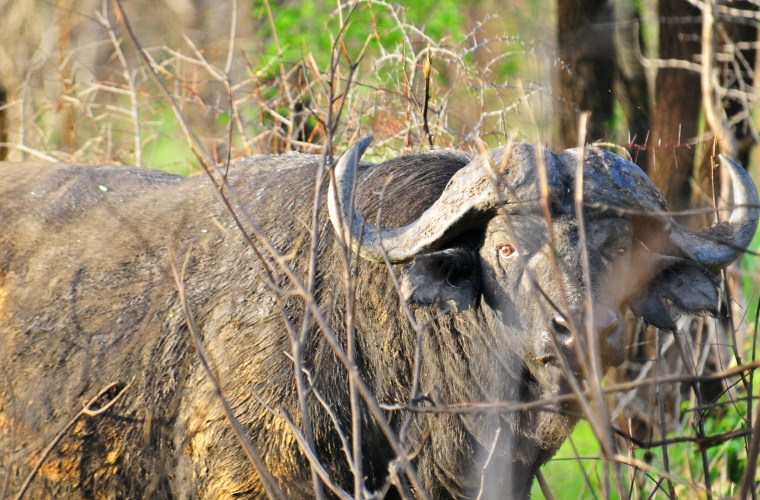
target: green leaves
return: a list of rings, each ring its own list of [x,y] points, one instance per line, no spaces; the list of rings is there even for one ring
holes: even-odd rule
[[[399,24],[410,24],[418,28],[435,41],[451,36],[452,45],[464,39],[463,27],[465,20],[460,12],[459,3],[454,0],[421,0],[400,5],[395,4],[360,2],[350,17],[348,9],[342,9],[343,22],[348,24],[344,31],[344,41],[350,55],[355,58],[360,52],[368,36],[373,35],[369,56],[381,55],[384,50],[393,51],[404,42]],[[329,61],[330,50],[335,37],[340,31],[341,20],[335,3],[322,0],[305,0],[297,2],[284,2],[280,5],[270,4],[272,18],[270,22],[266,3],[262,0],[253,0],[252,17],[261,21],[260,37],[264,41],[263,54],[265,58],[275,57],[281,49],[285,64],[298,64],[302,55],[311,52],[320,68],[325,68]],[[424,38],[420,37],[412,43],[425,45]]]

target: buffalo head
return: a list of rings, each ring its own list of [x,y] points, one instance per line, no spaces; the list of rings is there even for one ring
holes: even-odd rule
[[[401,297],[413,306],[431,306],[472,314],[471,331],[460,334],[477,338],[480,367],[469,382],[478,388],[463,392],[475,400],[506,398],[525,401],[555,396],[568,390],[568,373],[580,378],[592,376],[596,352],[597,374],[624,361],[624,316],[628,310],[645,322],[667,330],[675,329],[668,300],[678,310],[716,315],[720,304],[716,272],[738,258],[752,239],[758,223],[758,192],[745,170],[726,157],[720,157],[732,180],[735,208],[727,222],[696,232],[681,227],[667,212],[667,204],[659,191],[637,165],[601,148],[587,147],[583,152],[583,229],[579,225],[575,196],[580,149],[569,150],[557,155],[522,143],[475,157],[452,177],[438,200],[413,222],[403,227],[375,226],[350,205],[358,160],[372,139],[363,139],[349,149],[337,164],[328,202],[333,226],[364,260],[400,264]],[[519,443],[524,439],[538,445],[535,453],[505,452],[505,460],[527,465],[528,475],[553,454],[577,419],[571,406],[562,406],[511,427],[519,429],[504,446],[526,450],[532,446]],[[471,420],[464,425],[487,449],[495,427]],[[514,495],[524,495],[518,480],[507,480]],[[522,473],[518,465],[511,468],[513,478]],[[583,239],[588,260],[584,266]]]

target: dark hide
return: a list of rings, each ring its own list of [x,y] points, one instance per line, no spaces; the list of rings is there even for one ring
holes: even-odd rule
[[[27,494],[28,498],[204,499],[263,498],[263,489],[233,435],[195,356],[168,264],[173,249],[179,266],[187,259],[186,288],[210,362],[233,409],[269,469],[290,499],[313,497],[309,467],[286,424],[260,403],[288,410],[300,426],[289,339],[278,304],[260,278],[261,264],[244,242],[205,178],[181,178],[149,170],[109,167],[22,164],[0,166],[0,494],[7,480],[9,494],[17,491],[45,447],[92,396],[109,383],[132,384],[112,410],[94,418],[82,417],[49,454]],[[568,391],[546,321],[556,314],[547,299],[563,304],[563,290],[549,260],[547,224],[539,214],[517,214],[512,215],[517,241],[512,241],[500,215],[449,242],[444,248],[393,268],[418,321],[428,320],[445,308],[453,311],[432,322],[423,337],[420,387],[428,402],[533,401]],[[416,415],[409,430],[409,448],[418,452],[414,464],[432,499],[477,497],[482,466],[499,428],[498,441],[485,478],[487,498],[526,498],[537,469],[553,455],[576,421],[577,408],[564,404],[542,412]],[[606,213],[589,213],[587,222],[595,300],[620,315],[631,296],[638,316],[665,328],[670,315],[663,296],[685,310],[715,312],[715,283],[711,274],[675,258],[651,269],[635,290],[613,286],[645,249],[633,245],[648,233],[637,223]],[[249,159],[230,169],[230,180],[253,217],[302,277],[307,273],[310,240],[302,221],[310,221],[318,156],[291,154]],[[360,261],[356,304],[357,362],[362,376],[380,403],[406,403],[411,389],[416,335],[402,313],[398,295],[386,266]],[[380,193],[386,185],[381,225],[398,227],[414,220],[436,200],[453,174],[470,160],[462,152],[446,151],[397,159],[378,166],[362,166],[356,204],[366,219],[376,223]],[[350,409],[346,371],[315,326],[303,356],[316,388],[333,410],[350,440]],[[341,341],[345,343],[345,301],[339,249],[325,209],[321,210],[317,301]],[[564,188],[553,193],[553,233],[565,297],[570,308],[580,308],[583,292],[576,223]],[[331,420],[313,396],[309,407],[320,459],[335,481],[351,490],[353,480]],[[392,452],[365,407],[362,432],[364,471],[370,491],[383,486]],[[622,321],[609,328],[601,348],[606,367],[621,362]],[[292,297],[283,307],[295,325],[300,325],[303,303]],[[523,250],[519,258],[501,258],[497,248],[509,243]],[[406,414],[388,413],[391,425],[398,430]],[[700,295],[688,299],[683,287],[698,287]],[[532,291],[529,276],[543,289],[545,297]]]

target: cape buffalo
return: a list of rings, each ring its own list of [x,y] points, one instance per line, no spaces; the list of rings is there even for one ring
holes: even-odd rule
[[[79,165],[7,164],[0,166],[0,498],[19,492],[29,476],[29,498],[147,498],[178,499],[263,498],[264,488],[229,425],[197,357],[170,268],[170,259],[185,267],[187,296],[212,369],[230,406],[268,469],[288,498],[314,498],[310,466],[284,416],[301,425],[288,325],[299,328],[305,305],[285,275],[279,300],[264,281],[267,267],[246,244],[207,179],[181,177],[138,168]],[[369,142],[364,138],[342,155],[323,191],[314,299],[339,342],[345,345],[347,313],[342,241],[348,241],[359,255],[353,315],[358,373],[384,408],[408,405],[415,373],[417,333],[403,313],[407,303],[418,323],[430,322],[420,339],[419,408],[494,401],[531,402],[569,392],[571,370],[579,379],[589,374],[577,347],[589,322],[594,328],[601,372],[622,362],[624,318],[627,311],[663,329],[674,329],[671,310],[716,314],[719,302],[716,272],[736,259],[750,242],[758,222],[758,192],[745,171],[729,159],[720,157],[731,178],[735,208],[727,221],[697,232],[688,231],[669,217],[663,197],[637,165],[596,146],[583,151],[583,231],[579,230],[575,193],[579,149],[556,154],[521,143],[476,157],[452,149],[407,156],[374,165],[359,162]],[[526,498],[537,471],[556,451],[580,415],[576,405],[562,401],[535,411],[414,412],[403,432],[416,475],[430,498],[475,498],[483,486],[486,498]],[[320,156],[293,153],[245,159],[229,169],[228,179],[253,220],[299,277],[308,275],[311,215]],[[353,480],[342,441],[352,442],[348,373],[315,321],[302,355],[309,378],[308,408],[318,458],[333,482],[353,492]],[[362,402],[361,435],[363,476],[369,493],[384,489],[395,455],[374,414]],[[97,415],[81,414],[82,404],[107,387],[112,399],[129,384],[112,407]],[[385,498],[399,497],[407,489],[421,496],[400,469]],[[408,412],[386,410],[389,427],[401,434]],[[271,254],[259,249],[272,268]]]

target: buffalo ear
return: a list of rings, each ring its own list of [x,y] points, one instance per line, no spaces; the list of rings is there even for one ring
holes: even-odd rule
[[[675,331],[676,327],[667,305],[664,299],[669,299],[679,310],[693,314],[708,314],[714,316],[718,314],[719,290],[718,286],[719,280],[715,274],[689,261],[679,260],[678,263],[662,271],[653,279],[649,285],[629,299],[629,305],[633,313],[641,318],[647,323],[665,330]]]
[[[474,252],[459,248],[439,251],[417,256],[407,270],[401,276],[401,296],[411,305],[449,307],[456,312],[461,312],[469,308],[475,301],[480,292],[480,272],[478,260]]]

